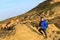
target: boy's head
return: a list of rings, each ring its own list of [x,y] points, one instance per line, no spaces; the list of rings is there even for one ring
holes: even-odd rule
[[[43,21],[44,21],[44,17],[40,17],[40,20]]]

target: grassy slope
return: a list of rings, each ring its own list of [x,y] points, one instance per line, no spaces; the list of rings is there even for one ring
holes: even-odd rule
[[[15,28],[15,34],[13,35],[7,36],[3,39],[0,39],[1,40],[44,40],[44,37],[38,32],[36,28],[32,27],[29,23],[28,25],[23,24],[19,24],[15,26],[16,30]],[[57,40],[58,40],[60,36],[58,33],[57,35],[57,31],[59,31],[58,27],[57,29],[53,24],[50,24],[46,32],[47,32],[48,38],[45,40],[54,40],[52,39]],[[54,28],[54,29],[53,30],[53,28]]]
[[[10,25],[15,25],[14,28],[16,28],[12,32],[14,32],[14,33],[12,33],[12,34],[14,34],[14,35],[10,35],[11,34],[11,31],[10,30],[8,30],[9,28],[6,26],[7,30],[3,29],[3,30],[1,30],[2,31],[5,30],[4,32],[7,31],[9,34],[8,34],[9,36],[5,37],[4,40],[36,40],[37,39],[37,40],[40,40],[40,39],[43,40],[43,36],[42,35],[39,35],[39,33],[36,28],[37,27],[39,21],[39,18],[40,16],[44,16],[45,18],[47,18],[47,21],[48,21],[49,25],[48,29],[47,29],[47,33],[48,33],[48,39],[47,40],[53,40],[54,39],[55,40],[59,39],[60,36],[59,36],[60,34],[57,34],[57,31],[59,31],[59,29],[58,28],[60,28],[59,24],[60,24],[60,22],[57,21],[60,21],[60,16],[57,16],[57,15],[60,15],[60,14],[58,14],[59,10],[58,11],[56,11],[57,12],[57,15],[56,15],[54,10],[56,10],[55,8],[60,9],[56,7],[60,7],[60,3],[58,2],[59,3],[51,4],[48,1],[44,1],[43,3],[39,4],[37,7],[34,8],[26,13],[21,15],[19,15],[12,18],[9,18],[9,19],[0,22],[1,25],[3,25],[4,23],[6,24],[12,20],[14,20],[14,23]],[[16,19],[19,19],[19,25],[18,24],[15,24]],[[51,12],[51,9],[54,13],[48,13],[48,11]],[[3,36],[5,33],[3,33]],[[54,17],[53,19],[52,17]],[[29,25],[31,26],[29,27]],[[54,34],[53,36],[52,34]],[[3,40],[2,38],[1,40]],[[49,18],[50,17],[50,19]],[[18,25],[16,26],[16,25]],[[31,38],[29,39],[29,38]],[[47,15],[48,14],[48,15]],[[47,16],[46,15],[47,15]],[[58,20],[57,20],[58,19]],[[26,26],[27,25],[27,26]],[[55,26],[56,25],[56,26]],[[2,26],[1,26],[2,27]],[[58,27],[58,28],[57,28]],[[58,32],[59,33],[59,32]],[[56,34],[55,33],[56,33]],[[7,35],[7,34],[6,34]]]

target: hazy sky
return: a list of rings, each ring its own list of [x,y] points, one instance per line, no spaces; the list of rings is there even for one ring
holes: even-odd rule
[[[19,15],[26,12],[30,10],[36,6],[40,3],[44,1],[45,0],[0,0],[0,20],[3,20],[14,16]]]

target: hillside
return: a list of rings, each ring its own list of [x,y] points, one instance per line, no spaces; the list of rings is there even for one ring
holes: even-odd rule
[[[5,38],[0,38],[0,40],[44,40],[44,37],[38,32],[36,28],[34,28],[29,24],[27,25],[23,24],[19,24],[15,26],[15,30],[12,32],[16,32],[14,33],[10,33],[9,36],[7,34]],[[58,32],[60,31],[58,30],[60,29],[56,28],[57,27],[52,24],[50,24],[46,32],[47,32],[48,38],[45,40],[60,40],[60,34]],[[53,28],[54,28],[54,29],[53,30]]]
[[[47,0],[41,3],[31,10],[24,14],[20,15],[7,19],[0,22],[0,40],[44,40],[44,37],[38,32],[37,28],[39,21],[39,17],[43,16],[44,18],[45,16],[45,20],[46,18],[49,25],[46,31],[48,36],[49,37],[45,40],[60,40],[60,1],[58,0]]]

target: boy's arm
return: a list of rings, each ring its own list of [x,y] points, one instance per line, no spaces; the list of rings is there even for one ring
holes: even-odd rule
[[[47,28],[48,24],[46,21],[44,24]]]

